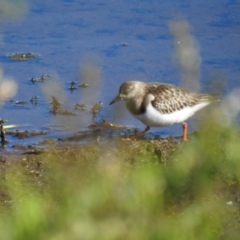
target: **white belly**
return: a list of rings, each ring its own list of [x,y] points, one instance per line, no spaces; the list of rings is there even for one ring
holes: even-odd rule
[[[176,123],[180,123],[186,120],[190,117],[197,111],[210,103],[208,102],[203,102],[191,107],[185,107],[182,109],[175,112],[169,113],[164,113],[166,114],[161,113],[154,108],[151,103],[147,106],[146,111],[144,114],[136,115],[132,115],[146,125],[152,127],[159,127],[171,125]]]

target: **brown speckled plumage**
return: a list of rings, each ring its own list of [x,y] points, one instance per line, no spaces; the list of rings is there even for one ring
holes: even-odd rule
[[[204,94],[199,94],[185,90],[185,89],[168,84],[159,84],[154,87],[150,87],[148,93],[154,94],[155,98],[152,102],[152,105],[159,111],[164,114],[165,113],[171,113],[184,108],[185,107],[190,106],[190,107],[195,105],[198,103],[206,101],[209,102],[213,101],[216,98],[212,95]]]

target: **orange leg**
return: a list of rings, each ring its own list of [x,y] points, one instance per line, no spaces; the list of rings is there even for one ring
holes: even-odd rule
[[[183,128],[183,139],[181,140],[185,141],[188,141],[187,136],[187,123],[183,122],[181,124]]]
[[[136,135],[132,138],[124,138],[120,139],[123,141],[127,141],[134,140],[134,141],[138,139],[144,135],[148,130],[149,132],[150,127],[148,125],[143,131]]]

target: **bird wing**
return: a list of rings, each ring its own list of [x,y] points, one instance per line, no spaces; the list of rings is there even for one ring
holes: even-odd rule
[[[171,113],[175,111],[183,109],[185,107],[194,105],[201,101],[201,94],[194,93],[184,89],[175,86],[170,84],[150,83],[149,86],[149,94],[151,94],[154,96],[154,100],[152,101],[152,105],[159,111],[164,114],[165,113]],[[203,96],[207,96],[206,94]]]

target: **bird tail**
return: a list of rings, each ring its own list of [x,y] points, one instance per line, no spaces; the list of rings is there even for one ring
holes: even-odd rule
[[[211,102],[220,101],[220,99],[221,99],[219,94],[200,94],[200,101],[204,102],[208,101],[206,102]]]

